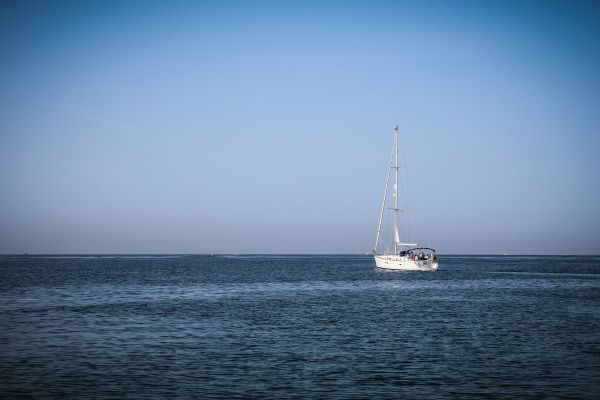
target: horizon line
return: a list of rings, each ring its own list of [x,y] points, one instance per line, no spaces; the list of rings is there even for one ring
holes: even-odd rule
[[[106,252],[90,253],[86,252],[82,253],[0,253],[0,256],[17,256],[21,257],[26,256],[258,256],[262,255],[271,256],[277,255],[284,256],[331,256],[335,255],[354,256],[372,256],[372,253],[234,253],[230,252],[226,253],[138,253],[134,252],[130,253],[110,253]],[[505,257],[515,256],[600,256],[600,254],[591,254],[586,253],[580,254],[552,253],[541,254],[537,253],[458,253],[436,253],[441,256],[507,256]]]

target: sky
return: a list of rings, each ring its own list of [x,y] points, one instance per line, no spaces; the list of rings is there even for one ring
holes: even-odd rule
[[[600,254],[600,6],[594,1],[281,1],[2,1],[0,13],[0,253],[369,253],[373,248],[395,125],[399,126],[407,167],[410,213],[410,239],[437,249],[442,254]]]

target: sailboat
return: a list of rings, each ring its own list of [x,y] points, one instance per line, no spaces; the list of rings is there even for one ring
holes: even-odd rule
[[[394,142],[387,177],[383,201],[381,208],[380,216],[373,255],[377,267],[382,269],[424,271],[435,271],[438,267],[437,257],[434,249],[427,247],[422,247],[417,243],[409,243],[400,241],[399,220],[399,212],[404,210],[400,209],[398,188],[399,176],[399,161],[398,156],[399,142],[398,125],[394,130]],[[393,216],[393,221],[390,232],[393,240],[389,243],[384,243],[382,232],[382,225],[387,203],[393,203],[388,205],[388,210],[392,212]],[[392,170],[394,170],[395,175],[394,190],[392,195],[392,199],[388,200],[389,187]]]

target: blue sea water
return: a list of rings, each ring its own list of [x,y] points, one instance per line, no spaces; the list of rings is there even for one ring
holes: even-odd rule
[[[370,256],[200,256],[0,256],[0,397],[5,398],[277,398],[349,399],[354,398],[587,398],[600,399],[600,257],[441,256],[438,272],[401,272],[376,270]]]

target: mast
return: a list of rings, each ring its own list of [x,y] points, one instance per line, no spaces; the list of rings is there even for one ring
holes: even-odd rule
[[[418,246],[418,243],[411,243],[401,242],[399,232],[399,168],[401,168],[399,164],[399,127],[395,125],[394,132],[394,142],[390,159],[382,205],[381,204],[380,216],[373,253],[377,255],[379,240],[381,236],[382,221],[387,199],[391,174],[391,170],[395,168],[395,177],[394,190],[392,194],[395,197],[393,207],[388,206],[388,210],[393,210],[394,214],[393,219],[393,231],[394,255],[399,255],[399,249],[403,246]],[[389,255],[388,250],[388,246],[382,254]]]
[[[399,239],[398,224],[398,211],[399,207],[398,198],[398,184],[399,180],[398,167],[398,148],[399,144],[398,139],[398,125],[394,129],[395,166],[395,180],[394,191],[395,203],[393,211],[394,211],[394,254],[398,254],[397,248],[400,241]]]

